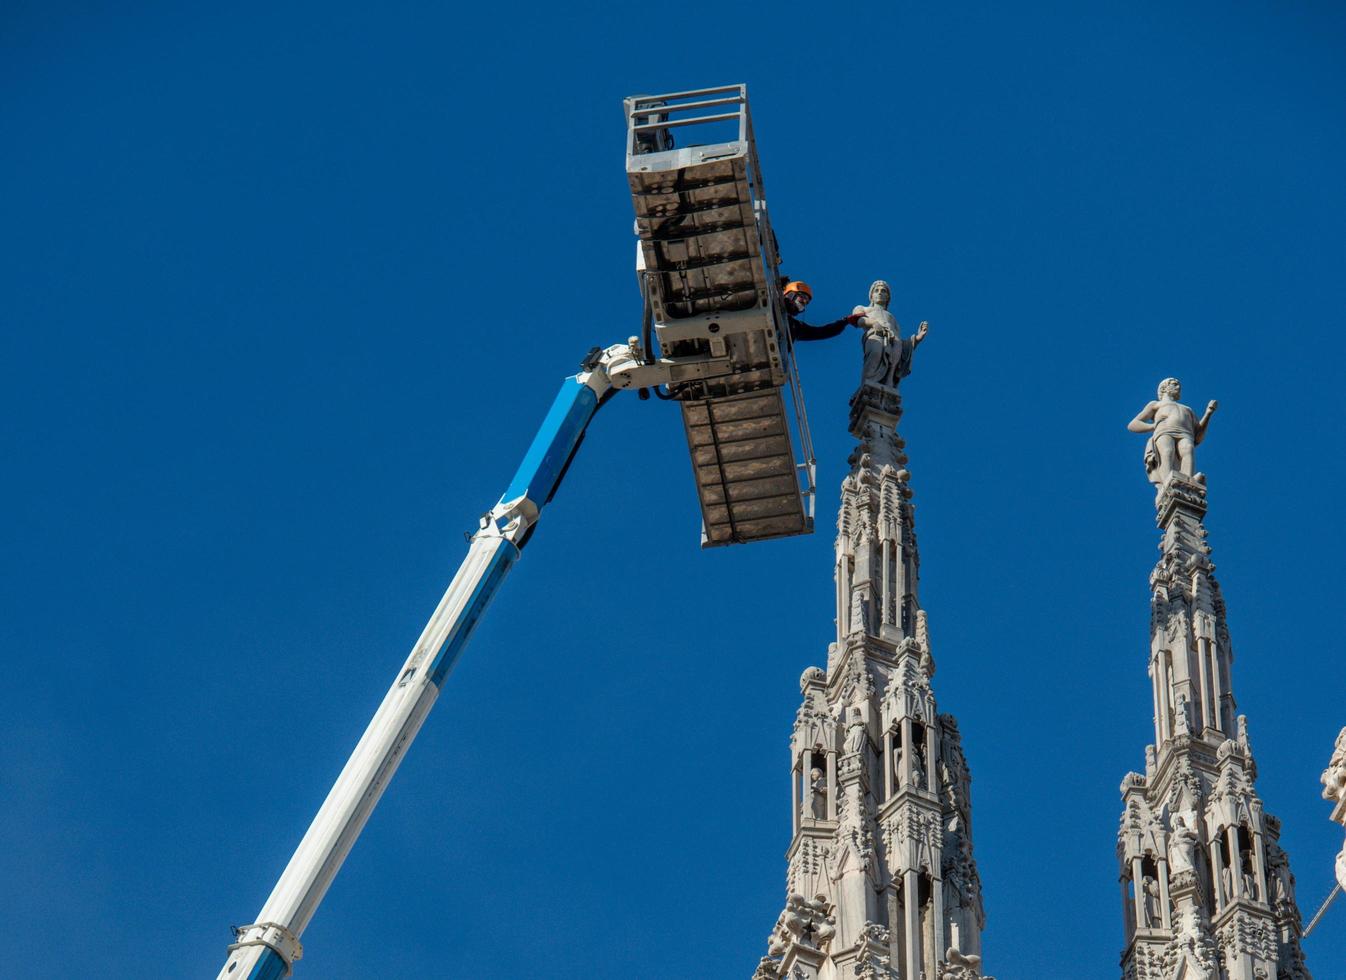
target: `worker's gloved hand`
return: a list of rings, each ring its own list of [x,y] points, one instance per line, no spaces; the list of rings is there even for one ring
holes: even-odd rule
[[[864,314],[860,313],[856,313],[844,318],[849,325],[854,326],[858,325],[859,321],[864,318]]]

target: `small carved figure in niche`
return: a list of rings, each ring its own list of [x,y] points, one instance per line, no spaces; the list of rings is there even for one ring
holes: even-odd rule
[[[1175,735],[1190,735],[1190,716],[1188,708],[1189,702],[1184,694],[1179,693],[1176,700],[1174,731]]]
[[[1244,849],[1241,853],[1242,882],[1245,896],[1251,899],[1260,899],[1256,886],[1256,880],[1253,870],[1253,857],[1250,850]]]
[[[853,717],[848,729],[844,749],[845,753],[849,755],[857,754],[862,751],[867,738],[865,721],[857,714]]]
[[[914,753],[912,760],[912,779],[915,786],[922,788],[926,788],[926,782],[925,771],[922,764],[922,757],[920,753]]]
[[[1157,880],[1149,875],[1144,875],[1142,881],[1142,910],[1144,927],[1151,928],[1157,927],[1159,922],[1159,888]]]
[[[879,280],[870,285],[869,306],[856,306],[852,314],[859,318],[856,324],[865,331],[862,342],[864,354],[861,387],[868,384],[895,389],[901,380],[910,373],[914,351],[928,334],[928,322],[922,321],[914,338],[901,339],[899,325],[888,309],[892,293],[887,282]]]
[[[810,773],[808,815],[816,819],[825,819],[827,815],[826,800],[826,793],[827,789],[825,776],[822,770],[818,768],[813,768]]]
[[[1181,385],[1177,378],[1166,378],[1158,385],[1157,400],[1149,402],[1127,426],[1129,431],[1150,434],[1146,444],[1144,458],[1146,470],[1152,484],[1161,485],[1175,472],[1195,479],[1194,447],[1203,441],[1210,418],[1219,405],[1216,401],[1210,401],[1203,415],[1198,420],[1193,410],[1177,400],[1181,395]]]
[[[1295,879],[1289,868],[1288,859],[1285,853],[1275,841],[1268,840],[1265,846],[1269,885],[1271,892],[1271,904],[1276,905],[1283,903],[1295,904]]]
[[[1195,870],[1195,854],[1197,839],[1195,831],[1187,826],[1181,816],[1175,816],[1170,836],[1168,857],[1171,872],[1175,874],[1182,872]]]
[[[1227,866],[1221,869],[1221,887],[1220,904],[1224,904],[1233,900],[1234,896],[1233,891],[1233,879],[1230,867]]]
[[[893,774],[892,778],[894,788],[900,787],[902,779],[902,769],[903,749],[900,744],[894,743],[892,755],[893,763]]]
[[[1279,869],[1273,869],[1272,873],[1269,877],[1270,897],[1270,903],[1273,907],[1279,905],[1285,901],[1286,897],[1286,889],[1285,882]]]
[[[966,907],[966,899],[959,871],[955,868],[951,868],[945,872],[943,884],[944,894],[944,907],[947,913]]]

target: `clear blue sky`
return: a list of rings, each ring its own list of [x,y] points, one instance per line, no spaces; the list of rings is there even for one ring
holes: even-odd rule
[[[1114,851],[1121,780],[1151,740],[1147,584],[1157,540],[1138,438],[1123,428],[1166,374],[1182,377],[1190,403],[1222,402],[1200,460],[1210,479],[1210,530],[1236,648],[1235,691],[1250,724],[1266,807],[1281,818],[1306,918],[1329,888],[1340,839],[1316,783],[1346,712],[1342,694],[1342,318],[1346,297],[1346,14],[1335,4],[1030,5],[577,5],[9,3],[0,19],[0,298],[5,528],[0,646],[0,907],[18,977],[213,977],[234,923],[251,921],[465,551],[461,534],[498,497],[559,382],[590,346],[626,339],[639,320],[620,98],[631,93],[747,81],[785,270],[814,284],[816,320],[849,310],[876,276],[891,280],[898,319],[933,325],[906,390],[908,440],[941,709],[958,715],[973,772],[976,851],[985,885],[987,969],[1004,980],[1115,978],[1122,935]],[[620,397],[599,415],[584,451],[308,932],[300,978],[747,978],[784,900],[790,730],[803,668],[823,662],[832,627],[831,530],[858,354],[850,338],[803,348],[800,360],[820,459],[820,531],[811,537],[704,553],[680,425],[672,407]],[[1305,945],[1317,977],[1346,976],[1346,904]]]

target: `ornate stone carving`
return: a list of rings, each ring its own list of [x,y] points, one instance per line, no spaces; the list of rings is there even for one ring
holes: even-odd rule
[[[874,922],[866,922],[860,932],[855,963],[855,980],[899,980],[898,974],[893,968],[890,956],[891,940],[888,929]]]
[[[751,980],[781,980],[778,962],[769,957],[763,957],[759,962]]]
[[[833,751],[836,747],[837,723],[826,700],[821,682],[822,672],[817,668],[811,668],[804,674],[804,698],[797,712],[792,742],[796,753],[811,750]]]
[[[1218,933],[1218,943],[1221,949],[1236,956],[1245,954],[1260,959],[1274,962],[1277,958],[1278,948],[1277,936],[1269,923],[1244,914],[1236,914],[1233,918],[1222,926]]]
[[[964,955],[954,946],[947,949],[944,960],[939,964],[938,975],[939,980],[994,980],[994,978],[985,977],[980,973],[981,959],[980,955]]]
[[[787,875],[787,889],[790,893],[805,894],[816,894],[828,887],[833,879],[832,869],[833,845],[811,837],[805,837],[800,841],[792,859]]]
[[[835,921],[828,902],[822,894],[809,901],[799,894],[791,894],[768,943],[768,954],[773,957],[783,955],[793,943],[822,952],[827,951],[836,932]]]

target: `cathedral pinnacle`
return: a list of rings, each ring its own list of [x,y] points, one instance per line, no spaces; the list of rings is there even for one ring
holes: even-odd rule
[[[926,323],[907,339],[888,308],[892,291],[882,279],[871,286],[868,305],[854,308],[863,334],[861,383],[852,398],[849,429],[858,441],[841,487],[835,554],[836,636],[828,651],[827,670],[809,667],[801,678],[802,700],[791,737],[792,839],[788,852],[787,899],[753,980],[981,980],[980,936],[984,923],[980,881],[972,854],[970,777],[955,719],[937,712],[931,681],[934,671],[928,620],[917,595],[919,563],[907,455],[897,427],[902,411],[898,385],[911,372],[915,351],[928,335]]]
[[[1287,857],[1278,844],[1280,823],[1265,811],[1253,785],[1257,774],[1244,716],[1237,715],[1232,679],[1233,648],[1203,519],[1207,511],[1206,479],[1195,467],[1195,451],[1218,404],[1212,400],[1201,417],[1178,401],[1182,387],[1171,377],[1160,383],[1158,394],[1127,426],[1133,432],[1149,433],[1145,454],[1146,471],[1156,487],[1156,521],[1161,532],[1160,557],[1149,578],[1152,592],[1149,668],[1154,706],[1155,743],[1146,747],[1145,774],[1130,773],[1122,783],[1124,812],[1117,840],[1126,945],[1121,958],[1124,980],[1260,980],[1310,980],[1300,947],[1301,922]]]

